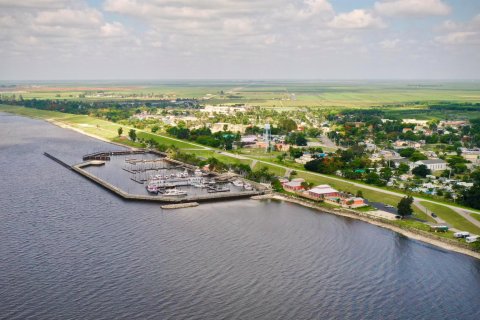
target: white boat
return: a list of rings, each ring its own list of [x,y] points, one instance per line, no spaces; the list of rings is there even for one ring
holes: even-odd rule
[[[251,184],[246,183],[245,185],[244,183],[244,189],[247,190],[252,190],[253,188]]]
[[[243,181],[239,180],[234,180],[232,183],[233,185],[237,187],[241,187],[245,185],[244,184]]]
[[[162,194],[165,196],[183,196],[187,195],[187,192],[182,190],[179,190],[174,188],[172,189],[168,189]]]
[[[201,170],[197,168],[196,170],[195,168],[194,175],[198,177],[203,175],[202,171]]]
[[[150,193],[158,194],[158,188],[157,186],[152,184],[148,184],[146,187],[147,191]]]
[[[208,189],[208,193],[224,192],[228,192],[231,190],[228,187],[224,186],[216,186],[212,188],[210,188]]]

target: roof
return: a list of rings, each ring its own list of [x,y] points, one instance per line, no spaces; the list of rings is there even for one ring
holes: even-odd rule
[[[299,187],[303,184],[302,183],[301,181],[288,181],[290,182],[286,182],[284,185],[284,186],[293,187]]]
[[[318,186],[313,188],[309,190],[310,193],[321,194],[338,193],[338,191],[334,189],[327,185],[320,185]]]
[[[429,160],[421,160],[417,161],[418,163],[427,164],[446,164],[446,162],[444,160],[440,159],[431,159]]]

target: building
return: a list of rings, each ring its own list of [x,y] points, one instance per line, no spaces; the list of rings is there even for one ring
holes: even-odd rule
[[[421,165],[424,165],[433,172],[436,171],[442,171],[447,169],[447,162],[443,161],[445,160],[437,159],[431,159],[429,160],[421,160],[414,163],[414,167],[417,167]]]
[[[246,129],[249,126],[245,125],[238,124],[224,123],[216,123],[212,125],[211,128],[212,133],[224,131],[239,132],[242,134],[245,133]]]
[[[363,198],[359,197],[348,197],[350,198],[346,198],[342,199],[342,205],[347,206],[354,208],[361,207],[366,205]]]
[[[413,124],[423,126],[427,126],[428,121],[426,120],[409,119],[402,119],[402,122],[406,124]]]
[[[283,188],[286,190],[296,192],[294,191],[299,191],[304,190],[304,188],[301,184],[305,182],[305,180],[301,178],[295,178],[290,181],[283,183]]]
[[[320,185],[311,189],[306,192],[307,196],[318,200],[323,200],[329,198],[336,198],[340,197],[340,193],[339,192],[328,185]]]
[[[412,167],[412,164],[408,158],[401,158],[399,159],[395,159],[391,160],[391,162],[395,168],[398,168],[402,163],[406,164],[410,167]]]
[[[468,161],[469,161],[473,164],[480,164],[480,149],[478,148],[474,149],[460,148],[461,152],[461,156]]]
[[[306,163],[314,160],[314,159],[311,154],[304,154],[299,158],[295,159],[295,162],[302,164],[306,164]]]
[[[218,114],[234,114],[238,112],[244,112],[248,109],[244,106],[217,106],[207,105],[203,108],[198,111],[203,112],[211,114],[217,113]]]

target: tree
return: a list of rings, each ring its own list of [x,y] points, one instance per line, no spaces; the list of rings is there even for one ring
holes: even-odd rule
[[[131,141],[135,142],[137,139],[136,131],[134,129],[130,129],[129,133],[128,134]]]
[[[278,125],[279,129],[280,129],[287,133],[293,131],[297,129],[297,125],[295,121],[291,119],[287,118],[285,118],[280,120]]]
[[[427,174],[428,175],[431,174],[431,170],[425,165],[420,165],[416,167],[412,170],[412,173],[416,176],[420,177],[425,178]]]
[[[404,163],[400,163],[400,164],[397,170],[398,174],[405,174],[405,173],[409,172],[410,168],[408,164]]]
[[[119,127],[117,131],[118,133],[119,138],[121,136],[123,132],[123,128],[121,127]]]
[[[156,133],[160,128],[159,127],[156,123],[151,129],[152,134],[153,133]]]
[[[408,196],[401,199],[397,206],[398,211],[398,215],[404,217],[412,215],[413,211],[413,210],[411,206],[413,202],[413,198],[412,196]]]
[[[356,197],[360,197],[363,198],[363,194],[362,190],[357,190]]]
[[[368,174],[365,181],[368,184],[373,184],[377,185],[380,184],[380,177],[377,173],[373,172],[372,172]]]
[[[414,151],[410,157],[410,160],[414,162],[421,160],[426,160],[429,158],[420,152],[419,151],[415,151],[415,153]]]

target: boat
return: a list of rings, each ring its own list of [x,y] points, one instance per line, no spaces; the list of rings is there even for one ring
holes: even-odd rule
[[[179,189],[171,188],[173,189],[168,189],[162,194],[165,196],[186,196],[187,194],[187,192],[182,190],[177,190]]]
[[[253,188],[251,184],[245,183],[247,184],[243,184],[245,185],[243,186],[245,190],[252,190]]]
[[[237,187],[241,187],[245,185],[244,184],[243,181],[239,180],[234,180],[232,183],[233,185]]]
[[[150,193],[158,194],[158,187],[156,185],[152,184],[148,184],[146,187],[147,191]]]
[[[210,193],[224,192],[228,192],[231,190],[228,187],[224,186],[216,186],[214,187],[210,187],[207,192]]]
[[[201,170],[197,168],[196,170],[195,168],[194,175],[198,177],[203,175],[202,171]]]

